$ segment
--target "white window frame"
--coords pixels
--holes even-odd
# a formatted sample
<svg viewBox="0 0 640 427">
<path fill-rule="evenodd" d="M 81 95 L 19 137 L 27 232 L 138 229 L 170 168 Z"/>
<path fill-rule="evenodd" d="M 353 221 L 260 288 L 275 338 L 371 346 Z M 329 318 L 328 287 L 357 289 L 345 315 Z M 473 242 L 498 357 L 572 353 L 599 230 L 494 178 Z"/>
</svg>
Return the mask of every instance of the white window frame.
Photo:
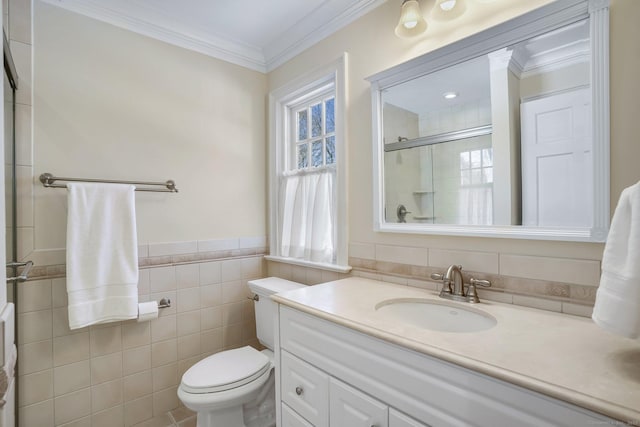
<svg viewBox="0 0 640 427">
<path fill-rule="evenodd" d="M 269 195 L 270 255 L 264 257 L 268 260 L 309 267 L 344 273 L 349 272 L 351 268 L 348 263 L 347 177 L 346 169 L 347 161 L 346 136 L 346 89 L 347 55 L 345 52 L 341 57 L 327 65 L 300 77 L 271 92 L 269 97 Z M 290 165 L 291 157 L 291 144 L 296 145 L 290 130 L 289 109 L 302 99 L 331 84 L 335 86 L 335 104 L 334 108 L 336 145 L 335 150 L 336 161 L 334 166 L 336 170 L 335 184 L 336 198 L 336 218 L 335 263 L 320 263 L 280 256 L 278 243 L 280 238 L 279 203 L 279 177 L 285 172 L 295 168 Z"/>
</svg>

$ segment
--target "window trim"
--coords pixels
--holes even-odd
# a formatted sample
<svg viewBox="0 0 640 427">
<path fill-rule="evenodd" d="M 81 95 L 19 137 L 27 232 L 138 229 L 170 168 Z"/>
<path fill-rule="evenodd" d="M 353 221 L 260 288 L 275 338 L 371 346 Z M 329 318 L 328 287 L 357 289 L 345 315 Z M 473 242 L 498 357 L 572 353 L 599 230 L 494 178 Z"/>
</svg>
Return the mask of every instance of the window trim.
<svg viewBox="0 0 640 427">
<path fill-rule="evenodd" d="M 348 255 L 347 178 L 346 102 L 347 98 L 346 78 L 347 70 L 347 54 L 343 53 L 339 58 L 324 66 L 297 78 L 281 87 L 269 93 L 269 166 L 268 170 L 269 196 L 269 217 L 270 255 L 264 257 L 269 260 L 345 273 L 352 269 L 348 264 Z M 279 175 L 288 170 L 289 144 L 296 141 L 291 141 L 289 117 L 288 112 L 289 108 L 294 106 L 302 100 L 328 84 L 333 84 L 335 88 L 335 123 L 336 149 L 336 178 L 335 182 L 336 194 L 336 220 L 335 265 L 279 256 L 278 248 L 279 235 Z"/>
</svg>

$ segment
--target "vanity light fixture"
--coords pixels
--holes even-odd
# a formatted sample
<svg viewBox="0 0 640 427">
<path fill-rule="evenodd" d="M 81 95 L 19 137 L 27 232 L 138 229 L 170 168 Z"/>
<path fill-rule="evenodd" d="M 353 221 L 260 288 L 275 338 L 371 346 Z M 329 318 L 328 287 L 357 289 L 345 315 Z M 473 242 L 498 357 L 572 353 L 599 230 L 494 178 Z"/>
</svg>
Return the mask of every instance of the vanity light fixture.
<svg viewBox="0 0 640 427">
<path fill-rule="evenodd" d="M 457 92 L 452 92 L 453 91 L 449 92 L 445 92 L 443 95 L 444 98 L 450 100 L 455 98 L 459 95 L 458 94 Z"/>
<path fill-rule="evenodd" d="M 417 0 L 404 0 L 402 4 L 400 19 L 395 29 L 395 33 L 398 37 L 407 38 L 414 37 L 424 33 L 428 25 L 422 15 L 419 4 Z"/>
</svg>

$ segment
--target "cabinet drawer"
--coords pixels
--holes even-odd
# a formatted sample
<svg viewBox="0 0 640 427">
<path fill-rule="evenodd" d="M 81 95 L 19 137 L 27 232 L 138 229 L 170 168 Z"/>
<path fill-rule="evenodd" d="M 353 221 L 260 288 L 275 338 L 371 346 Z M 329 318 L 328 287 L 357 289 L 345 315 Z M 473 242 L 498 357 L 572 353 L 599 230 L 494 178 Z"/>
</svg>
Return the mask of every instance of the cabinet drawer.
<svg viewBox="0 0 640 427">
<path fill-rule="evenodd" d="M 430 427 L 427 425 L 419 422 L 399 412 L 392 408 L 389 408 L 389 427 Z"/>
<path fill-rule="evenodd" d="M 282 427 L 315 427 L 308 422 L 289 407 L 285 404 L 282 404 Z"/>
<path fill-rule="evenodd" d="M 330 383 L 330 425 L 333 427 L 388 427 L 388 406 L 338 380 L 331 378 Z"/>
<path fill-rule="evenodd" d="M 328 427 L 329 423 L 329 375 L 285 351 L 281 351 L 281 390 L 282 400 L 291 408 L 316 427 Z"/>
</svg>

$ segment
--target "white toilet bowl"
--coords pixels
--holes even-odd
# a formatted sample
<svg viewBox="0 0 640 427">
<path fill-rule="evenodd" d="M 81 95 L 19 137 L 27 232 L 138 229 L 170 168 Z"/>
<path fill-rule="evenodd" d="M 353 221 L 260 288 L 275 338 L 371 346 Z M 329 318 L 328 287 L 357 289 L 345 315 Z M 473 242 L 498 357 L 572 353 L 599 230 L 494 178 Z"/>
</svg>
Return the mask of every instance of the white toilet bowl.
<svg viewBox="0 0 640 427">
<path fill-rule="evenodd" d="M 178 390 L 178 396 L 185 406 L 197 413 L 197 427 L 272 427 L 276 425 L 275 410 L 275 390 L 273 350 L 273 322 L 277 306 L 268 296 L 272 294 L 301 287 L 305 285 L 276 278 L 268 278 L 249 282 L 249 287 L 258 297 L 254 299 L 256 311 L 256 327 L 258 338 L 262 344 L 271 349 L 259 351 L 250 346 L 229 350 L 214 354 L 195 364 L 185 372 Z"/>
</svg>

